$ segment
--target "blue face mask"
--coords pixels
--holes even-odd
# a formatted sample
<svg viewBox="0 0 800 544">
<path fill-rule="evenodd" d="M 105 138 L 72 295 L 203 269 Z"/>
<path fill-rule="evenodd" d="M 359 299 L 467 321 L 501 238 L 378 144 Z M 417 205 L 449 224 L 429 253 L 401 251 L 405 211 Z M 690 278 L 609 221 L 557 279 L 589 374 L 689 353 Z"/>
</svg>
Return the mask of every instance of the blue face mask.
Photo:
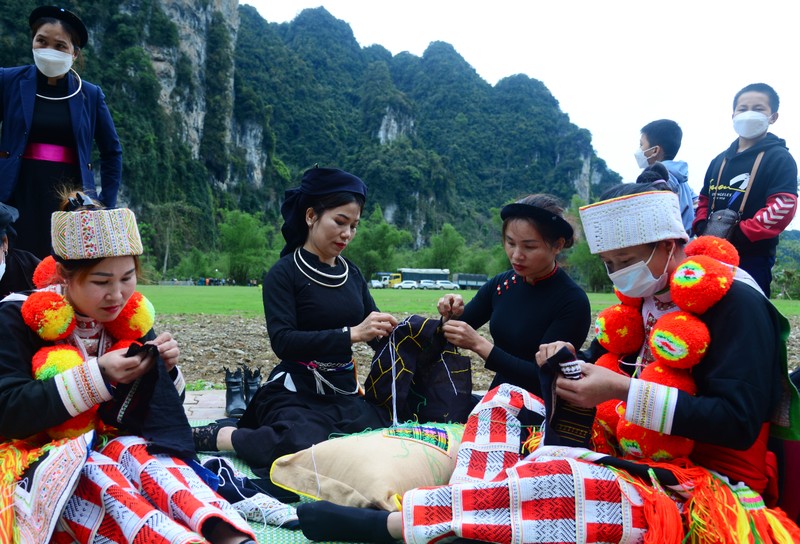
<svg viewBox="0 0 800 544">
<path fill-rule="evenodd" d="M 627 296 L 638 298 L 652 296 L 666 288 L 669 277 L 667 271 L 674 249 L 673 245 L 662 273 L 658 278 L 654 277 L 647 266 L 655 253 L 658 246 L 654 247 L 649 258 L 645 261 L 639 261 L 627 267 L 612 273 L 607 274 L 617 289 L 622 293 Z"/>
</svg>

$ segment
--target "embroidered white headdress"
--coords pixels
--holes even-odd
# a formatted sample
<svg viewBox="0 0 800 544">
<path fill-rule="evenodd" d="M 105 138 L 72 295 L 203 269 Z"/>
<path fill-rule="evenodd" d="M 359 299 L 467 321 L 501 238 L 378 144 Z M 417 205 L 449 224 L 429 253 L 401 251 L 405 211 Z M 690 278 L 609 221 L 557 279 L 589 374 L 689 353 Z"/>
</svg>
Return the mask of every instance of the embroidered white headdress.
<svg viewBox="0 0 800 544">
<path fill-rule="evenodd" d="M 664 240 L 681 239 L 688 241 L 688 236 L 683 226 L 680 210 L 678 196 L 670 191 L 651 191 L 623 196 L 580 207 L 579 212 L 585 236 L 592 254 Z"/>
</svg>

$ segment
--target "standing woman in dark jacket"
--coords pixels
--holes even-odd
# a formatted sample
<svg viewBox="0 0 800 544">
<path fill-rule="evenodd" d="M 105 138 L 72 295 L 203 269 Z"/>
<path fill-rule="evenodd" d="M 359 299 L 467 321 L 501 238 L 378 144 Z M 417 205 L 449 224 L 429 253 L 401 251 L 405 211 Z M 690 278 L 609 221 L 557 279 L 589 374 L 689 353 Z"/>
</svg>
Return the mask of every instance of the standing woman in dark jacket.
<svg viewBox="0 0 800 544">
<path fill-rule="evenodd" d="M 31 12 L 29 22 L 31 30 L 34 65 L 0 69 L 0 121 L 2 125 L 0 136 L 0 201 L 13 205 L 19 210 L 17 247 L 31 252 L 41 258 L 50 254 L 50 214 L 58 209 L 60 188 L 80 188 L 109 207 L 115 205 L 121 178 L 122 150 L 104 95 L 99 87 L 81 79 L 72 66 L 88 40 L 88 33 L 84 24 L 76 15 L 62 8 L 42 5 Z M 91 158 L 93 141 L 100 151 L 102 191 L 97 196 Z"/>
</svg>

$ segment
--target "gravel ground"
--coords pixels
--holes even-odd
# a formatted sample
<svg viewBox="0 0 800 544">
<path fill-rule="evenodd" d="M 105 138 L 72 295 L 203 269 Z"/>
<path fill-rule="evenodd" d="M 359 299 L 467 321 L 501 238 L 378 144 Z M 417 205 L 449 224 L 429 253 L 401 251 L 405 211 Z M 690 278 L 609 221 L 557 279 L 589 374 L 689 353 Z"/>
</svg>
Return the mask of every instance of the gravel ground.
<svg viewBox="0 0 800 544">
<path fill-rule="evenodd" d="M 234 368 L 240 364 L 262 368 L 262 374 L 266 376 L 279 361 L 270 348 L 265 324 L 263 318 L 240 318 L 228 316 L 177 315 L 158 316 L 156 327 L 157 332 L 169 331 L 178 339 L 181 349 L 181 367 L 187 381 L 192 389 L 217 388 L 225 387 L 223 367 Z M 789 366 L 792 370 L 800 365 L 800 317 L 794 317 L 790 319 L 792 327 L 788 348 Z M 494 373 L 484 369 L 482 360 L 464 350 L 473 360 L 473 390 L 487 390 Z M 363 343 L 355 347 L 355 356 L 362 379 L 367 375 L 373 351 Z M 488 327 L 482 327 L 479 332 L 488 337 Z"/>
</svg>

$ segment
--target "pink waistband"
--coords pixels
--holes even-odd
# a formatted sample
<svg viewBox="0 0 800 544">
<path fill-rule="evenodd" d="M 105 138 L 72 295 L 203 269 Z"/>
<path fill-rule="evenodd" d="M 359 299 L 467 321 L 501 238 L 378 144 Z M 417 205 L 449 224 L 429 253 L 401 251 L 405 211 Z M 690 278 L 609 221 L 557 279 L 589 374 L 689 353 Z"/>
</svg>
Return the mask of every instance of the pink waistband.
<svg viewBox="0 0 800 544">
<path fill-rule="evenodd" d="M 23 158 L 26 159 L 73 164 L 78 162 L 74 148 L 42 143 L 29 143 L 24 151 Z"/>
</svg>

